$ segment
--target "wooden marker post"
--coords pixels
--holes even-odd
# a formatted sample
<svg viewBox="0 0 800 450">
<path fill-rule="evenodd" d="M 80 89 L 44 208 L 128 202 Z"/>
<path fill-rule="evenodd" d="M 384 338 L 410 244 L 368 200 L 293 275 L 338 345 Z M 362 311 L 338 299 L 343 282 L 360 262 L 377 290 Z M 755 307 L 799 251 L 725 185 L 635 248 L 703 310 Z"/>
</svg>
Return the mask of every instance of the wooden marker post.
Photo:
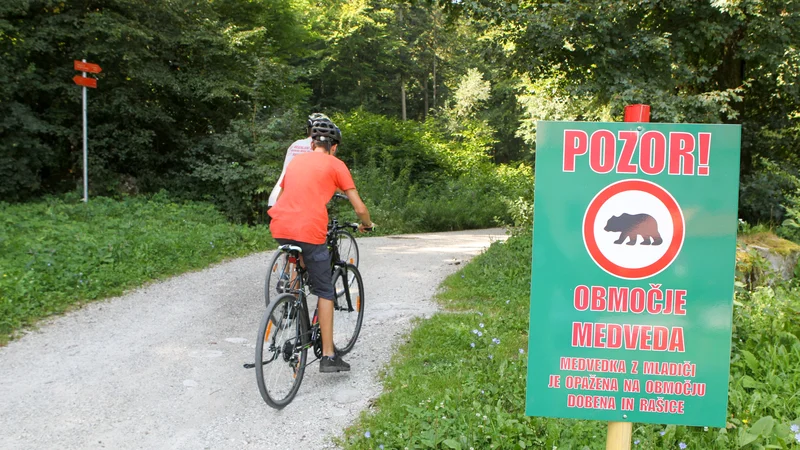
<svg viewBox="0 0 800 450">
<path fill-rule="evenodd" d="M 631 450 L 632 422 L 608 422 L 608 428 L 606 450 Z"/>
<path fill-rule="evenodd" d="M 632 422 L 609 422 L 607 435 L 606 450 L 631 450 L 632 426 Z M 649 105 L 639 104 L 625 106 L 624 115 L 624 122 L 649 122 L 650 113 L 650 109 Z"/>
</svg>

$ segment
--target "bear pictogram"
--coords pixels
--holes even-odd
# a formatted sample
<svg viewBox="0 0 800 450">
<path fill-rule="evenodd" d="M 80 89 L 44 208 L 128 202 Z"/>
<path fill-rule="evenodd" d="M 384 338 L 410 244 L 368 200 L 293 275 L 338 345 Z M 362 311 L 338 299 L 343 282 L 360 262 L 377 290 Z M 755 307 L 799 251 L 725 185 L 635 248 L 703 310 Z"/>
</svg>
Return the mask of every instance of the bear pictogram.
<svg viewBox="0 0 800 450">
<path fill-rule="evenodd" d="M 656 220 L 651 216 L 647 214 L 638 214 L 632 215 L 624 213 L 619 216 L 612 216 L 608 221 L 604 229 L 606 232 L 620 232 L 620 238 L 613 242 L 616 244 L 622 244 L 629 238 L 627 245 L 635 245 L 638 236 L 642 236 L 643 240 L 640 245 L 660 245 L 663 241 L 658 231 L 658 225 Z"/>
</svg>

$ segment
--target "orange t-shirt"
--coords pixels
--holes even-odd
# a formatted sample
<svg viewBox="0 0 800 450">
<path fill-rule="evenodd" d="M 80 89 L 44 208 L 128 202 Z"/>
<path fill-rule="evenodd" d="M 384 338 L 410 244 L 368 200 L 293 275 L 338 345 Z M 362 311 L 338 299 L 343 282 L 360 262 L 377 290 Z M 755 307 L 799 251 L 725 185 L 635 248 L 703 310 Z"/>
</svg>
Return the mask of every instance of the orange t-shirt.
<svg viewBox="0 0 800 450">
<path fill-rule="evenodd" d="M 288 166 L 281 187 L 283 191 L 279 199 L 269 211 L 271 217 L 270 230 L 274 238 L 288 239 L 311 244 L 324 244 L 326 240 L 328 217 L 326 206 L 338 188 L 343 191 L 356 188 L 349 170 L 341 160 L 329 154 L 313 151 L 295 156 Z"/>
</svg>

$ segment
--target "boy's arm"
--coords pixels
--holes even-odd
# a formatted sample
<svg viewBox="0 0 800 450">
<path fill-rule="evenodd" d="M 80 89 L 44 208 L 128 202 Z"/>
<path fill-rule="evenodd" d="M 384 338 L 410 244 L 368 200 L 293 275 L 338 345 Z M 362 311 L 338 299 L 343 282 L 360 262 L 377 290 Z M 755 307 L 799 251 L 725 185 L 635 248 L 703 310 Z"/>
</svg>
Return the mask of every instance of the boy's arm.
<svg viewBox="0 0 800 450">
<path fill-rule="evenodd" d="M 369 212 L 366 206 L 363 202 L 355 188 L 344 191 L 346 196 L 347 196 L 357 215 L 361 221 L 361 225 L 359 227 L 359 231 L 366 231 L 366 229 L 371 229 L 374 225 L 370 218 Z"/>
</svg>

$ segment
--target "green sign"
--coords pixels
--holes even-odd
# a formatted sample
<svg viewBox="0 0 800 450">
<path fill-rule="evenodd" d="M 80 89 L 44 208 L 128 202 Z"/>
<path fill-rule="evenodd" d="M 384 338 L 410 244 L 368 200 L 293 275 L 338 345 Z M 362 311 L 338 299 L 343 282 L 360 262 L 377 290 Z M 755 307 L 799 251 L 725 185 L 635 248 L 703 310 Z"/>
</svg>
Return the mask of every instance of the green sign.
<svg viewBox="0 0 800 450">
<path fill-rule="evenodd" d="M 736 240 L 740 137 L 740 125 L 538 122 L 537 139 L 529 346 L 526 415 L 585 419 L 723 427 L 726 421 Z"/>
</svg>

